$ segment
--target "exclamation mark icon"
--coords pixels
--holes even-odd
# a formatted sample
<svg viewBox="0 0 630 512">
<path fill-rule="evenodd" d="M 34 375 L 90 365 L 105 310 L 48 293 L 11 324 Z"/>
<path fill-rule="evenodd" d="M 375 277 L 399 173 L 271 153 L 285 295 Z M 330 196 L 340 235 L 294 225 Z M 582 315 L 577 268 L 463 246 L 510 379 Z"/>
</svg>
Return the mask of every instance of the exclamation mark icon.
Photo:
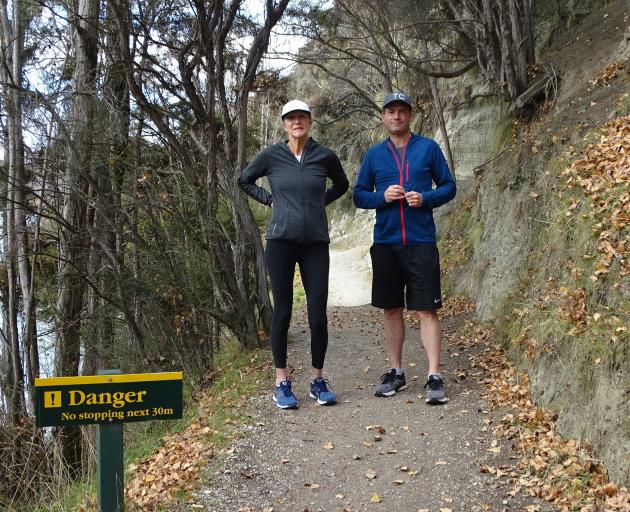
<svg viewBox="0 0 630 512">
<path fill-rule="evenodd" d="M 44 392 L 44 408 L 58 408 L 62 406 L 61 399 L 61 391 L 50 391 L 48 392 Z"/>
</svg>

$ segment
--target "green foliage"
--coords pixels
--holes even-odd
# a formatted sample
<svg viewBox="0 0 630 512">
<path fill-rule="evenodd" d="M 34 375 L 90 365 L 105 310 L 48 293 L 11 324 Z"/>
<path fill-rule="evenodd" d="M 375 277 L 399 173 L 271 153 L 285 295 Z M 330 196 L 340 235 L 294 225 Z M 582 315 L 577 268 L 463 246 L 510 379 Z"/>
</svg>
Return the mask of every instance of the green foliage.
<svg viewBox="0 0 630 512">
<path fill-rule="evenodd" d="M 473 191 L 457 208 L 444 218 L 443 234 L 438 241 L 438 247 L 440 254 L 442 275 L 444 275 L 443 286 L 447 294 L 451 294 L 456 287 L 456 281 L 460 273 L 472 256 L 479 244 L 483 229 L 475 210 L 475 202 L 477 198 L 477 191 Z"/>
<path fill-rule="evenodd" d="M 299 268 L 296 267 L 293 284 L 293 308 L 298 307 L 306 303 L 306 294 L 302 284 Z"/>
<path fill-rule="evenodd" d="M 248 397 L 254 395 L 260 386 L 260 381 L 268 379 L 268 353 L 264 350 L 246 351 L 237 341 L 230 341 L 216 354 L 216 367 L 210 386 L 205 390 L 193 389 L 187 378 L 184 390 L 184 416 L 181 420 L 140 422 L 125 424 L 125 466 L 136 463 L 154 453 L 161 445 L 164 437 L 184 430 L 197 420 L 201 420 L 211 429 L 206 442 L 220 448 L 229 444 L 234 439 L 234 425 L 249 422 L 251 417 L 243 401 Z M 89 473 L 83 480 L 69 485 L 56 497 L 43 503 L 20 509 L 26 512 L 71 512 L 82 506 L 91 509 L 94 505 L 97 486 L 96 474 Z M 16 508 L 7 512 L 17 512 Z"/>
<path fill-rule="evenodd" d="M 205 394 L 206 398 L 203 404 L 204 410 L 204 420 L 213 432 L 208 437 L 209 442 L 219 447 L 226 446 L 234 438 L 234 433 L 230 425 L 250 422 L 251 416 L 245 403 L 248 397 L 255 395 L 260 388 L 260 383 L 268 378 L 267 363 L 269 355 L 266 350 L 247 351 L 243 349 L 241 345 L 235 342 L 229 342 L 217 356 L 217 370 L 212 384 Z"/>
<path fill-rule="evenodd" d="M 616 369 L 630 350 L 630 334 L 627 323 L 630 312 L 630 304 L 624 290 L 629 281 L 617 258 L 613 258 L 608 270 L 602 271 L 600 248 L 598 235 L 602 230 L 602 220 L 614 217 L 614 210 L 622 211 L 619 195 L 625 190 L 612 180 L 609 188 L 600 184 L 587 194 L 582 187 L 566 187 L 567 178 L 563 171 L 571 162 L 565 159 L 553 159 L 543 168 L 544 176 L 553 181 L 549 190 L 554 190 L 552 198 L 539 198 L 538 214 L 544 221 L 544 228 L 537 231 L 525 275 L 511 301 L 507 302 L 503 327 L 504 338 L 511 343 L 516 354 L 523 354 L 529 359 L 541 356 L 556 357 L 559 352 L 571 352 L 571 364 L 590 374 L 598 367 Z M 599 140 L 600 130 L 592 130 L 582 138 L 582 148 L 573 155 L 589 151 L 587 146 Z M 592 158 L 597 158 L 600 153 L 591 149 Z M 518 307 L 512 309 L 511 304 L 518 303 Z M 618 236 L 623 239 L 625 235 L 621 231 Z"/>
<path fill-rule="evenodd" d="M 502 150 L 512 139 L 514 132 L 514 128 L 513 118 L 507 116 L 502 122 L 498 122 L 493 125 L 490 140 L 496 153 Z"/>
<path fill-rule="evenodd" d="M 63 488 L 61 492 L 58 496 L 52 498 L 46 497 L 39 503 L 33 506 L 27 505 L 20 505 L 20 511 L 29 512 L 72 512 L 76 510 L 83 504 L 90 500 L 89 496 L 94 495 L 97 491 L 97 484 L 94 474 L 79 482 L 71 482 L 68 486 Z M 7 512 L 13 512 L 19 510 L 9 508 Z"/>
</svg>

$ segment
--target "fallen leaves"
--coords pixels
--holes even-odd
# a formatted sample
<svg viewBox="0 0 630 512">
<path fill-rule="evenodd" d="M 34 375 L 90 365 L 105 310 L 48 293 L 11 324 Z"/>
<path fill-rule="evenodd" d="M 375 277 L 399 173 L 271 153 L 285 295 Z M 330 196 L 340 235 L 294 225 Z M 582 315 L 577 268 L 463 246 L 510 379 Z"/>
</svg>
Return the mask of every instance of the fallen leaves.
<svg viewBox="0 0 630 512">
<path fill-rule="evenodd" d="M 630 512 L 630 494 L 626 488 L 620 488 L 608 481 L 606 471 L 592 456 L 587 446 L 574 440 L 565 440 L 556 432 L 555 423 L 556 417 L 554 413 L 532 405 L 529 378 L 525 373 L 516 369 L 515 365 L 508 360 L 503 349 L 499 347 L 492 347 L 489 342 L 489 332 L 483 333 L 469 325 L 477 344 L 481 338 L 488 347 L 472 359 L 472 365 L 476 370 L 473 375 L 484 387 L 484 398 L 493 409 L 504 408 L 517 409 L 515 413 L 505 415 L 494 430 L 494 435 L 511 441 L 519 459 L 515 467 L 481 465 L 479 472 L 492 474 L 496 479 L 502 478 L 511 488 L 508 494 L 513 496 L 523 492 L 556 504 L 563 510 L 580 510 L 589 511 L 600 510 Z M 500 448 L 498 440 L 494 438 L 488 451 L 499 454 Z M 538 505 L 532 505 L 525 510 L 536 512 Z"/>
<path fill-rule="evenodd" d="M 471 298 L 465 295 L 455 295 L 453 296 L 445 296 L 443 299 L 443 307 L 440 313 L 440 317 L 445 318 L 453 317 L 470 313 L 475 311 L 475 303 Z"/>
<path fill-rule="evenodd" d="M 571 231 L 580 223 L 579 247 L 575 250 L 581 250 L 581 257 L 568 258 L 565 271 L 559 276 L 551 276 L 531 306 L 512 311 L 520 329 L 510 342 L 531 359 L 542 353 L 554 351 L 555 337 L 540 329 L 540 321 L 552 320 L 563 326 L 567 322 L 566 337 L 580 337 L 588 343 L 589 338 L 615 343 L 628 338 L 622 318 L 601 299 L 607 287 L 615 288 L 630 275 L 630 261 L 627 256 L 630 245 L 630 116 L 615 119 L 602 127 L 597 141 L 578 153 L 574 149 L 569 155 L 572 161 L 560 174 L 566 187 L 559 190 L 559 199 L 565 206 L 564 216 Z M 606 355 L 594 354 L 592 360 L 593 365 L 606 365 Z"/>
<path fill-rule="evenodd" d="M 386 431 L 386 430 L 383 426 L 379 425 L 367 425 L 364 429 L 368 431 L 375 430 L 380 434 L 384 434 Z"/>
<path fill-rule="evenodd" d="M 415 476 L 420 472 L 417 470 L 415 470 L 407 466 L 401 466 L 399 469 L 403 472 L 407 474 L 409 476 Z"/>
<path fill-rule="evenodd" d="M 618 76 L 628 64 L 628 60 L 621 60 L 613 63 L 598 72 L 589 82 L 591 86 L 603 85 L 608 86 L 610 85 L 609 82 Z"/>
<path fill-rule="evenodd" d="M 585 215 L 593 220 L 597 244 L 598 255 L 594 265 L 595 269 L 592 277 L 595 281 L 603 275 L 608 274 L 614 261 L 619 261 L 622 276 L 630 274 L 630 264 L 627 259 L 628 243 L 627 234 L 630 218 L 630 115 L 613 120 L 605 125 L 599 142 L 592 144 L 586 148 L 582 157 L 573 161 L 563 173 L 568 187 L 579 190 L 587 196 L 591 202 Z M 568 215 L 574 209 L 578 202 L 573 202 L 569 208 Z"/>
<path fill-rule="evenodd" d="M 500 454 L 501 450 L 501 448 L 498 444 L 497 440 L 493 439 L 491 443 L 491 447 L 486 450 L 496 455 Z M 513 391 L 517 391 L 520 389 L 516 389 Z"/>
<path fill-rule="evenodd" d="M 208 433 L 207 427 L 203 426 L 199 420 L 192 422 L 187 429 L 173 436 L 165 436 L 163 445 L 155 454 L 129 467 L 133 472 L 125 487 L 126 498 L 146 510 L 153 510 L 156 506 L 164 504 L 171 497 L 180 491 L 190 491 L 194 489 L 199 477 L 200 471 L 213 453 L 213 449 L 202 440 Z"/>
</svg>

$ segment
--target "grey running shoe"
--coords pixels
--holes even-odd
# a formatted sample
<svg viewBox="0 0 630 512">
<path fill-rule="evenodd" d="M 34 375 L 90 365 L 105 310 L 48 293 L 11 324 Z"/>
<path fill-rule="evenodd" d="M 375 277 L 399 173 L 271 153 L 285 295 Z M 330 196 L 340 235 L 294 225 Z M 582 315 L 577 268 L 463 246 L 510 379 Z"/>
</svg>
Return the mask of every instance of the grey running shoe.
<svg viewBox="0 0 630 512">
<path fill-rule="evenodd" d="M 404 372 L 402 375 L 396 375 L 396 370 L 392 369 L 387 373 L 383 374 L 381 377 L 381 384 L 378 385 L 375 390 L 375 396 L 382 397 L 388 397 L 393 395 L 397 392 L 407 388 Z"/>
<path fill-rule="evenodd" d="M 426 403 L 433 405 L 443 404 L 447 402 L 447 399 L 445 393 L 443 380 L 439 374 L 433 374 L 429 376 L 427 381 L 424 387 L 428 389 L 427 390 Z"/>
</svg>

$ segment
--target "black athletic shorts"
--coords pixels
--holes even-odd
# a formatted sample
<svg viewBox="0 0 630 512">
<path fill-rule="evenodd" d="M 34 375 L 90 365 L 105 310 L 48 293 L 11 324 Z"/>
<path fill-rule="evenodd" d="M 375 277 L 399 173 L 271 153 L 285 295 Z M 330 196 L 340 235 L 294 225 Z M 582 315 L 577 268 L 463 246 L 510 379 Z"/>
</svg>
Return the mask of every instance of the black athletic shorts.
<svg viewBox="0 0 630 512">
<path fill-rule="evenodd" d="M 431 244 L 404 245 L 400 244 L 373 244 L 370 250 L 373 271 L 372 292 L 372 305 L 382 309 L 391 309 L 401 307 L 405 307 L 410 310 L 435 310 L 442 307 L 440 280 L 439 254 L 436 246 Z"/>
</svg>

